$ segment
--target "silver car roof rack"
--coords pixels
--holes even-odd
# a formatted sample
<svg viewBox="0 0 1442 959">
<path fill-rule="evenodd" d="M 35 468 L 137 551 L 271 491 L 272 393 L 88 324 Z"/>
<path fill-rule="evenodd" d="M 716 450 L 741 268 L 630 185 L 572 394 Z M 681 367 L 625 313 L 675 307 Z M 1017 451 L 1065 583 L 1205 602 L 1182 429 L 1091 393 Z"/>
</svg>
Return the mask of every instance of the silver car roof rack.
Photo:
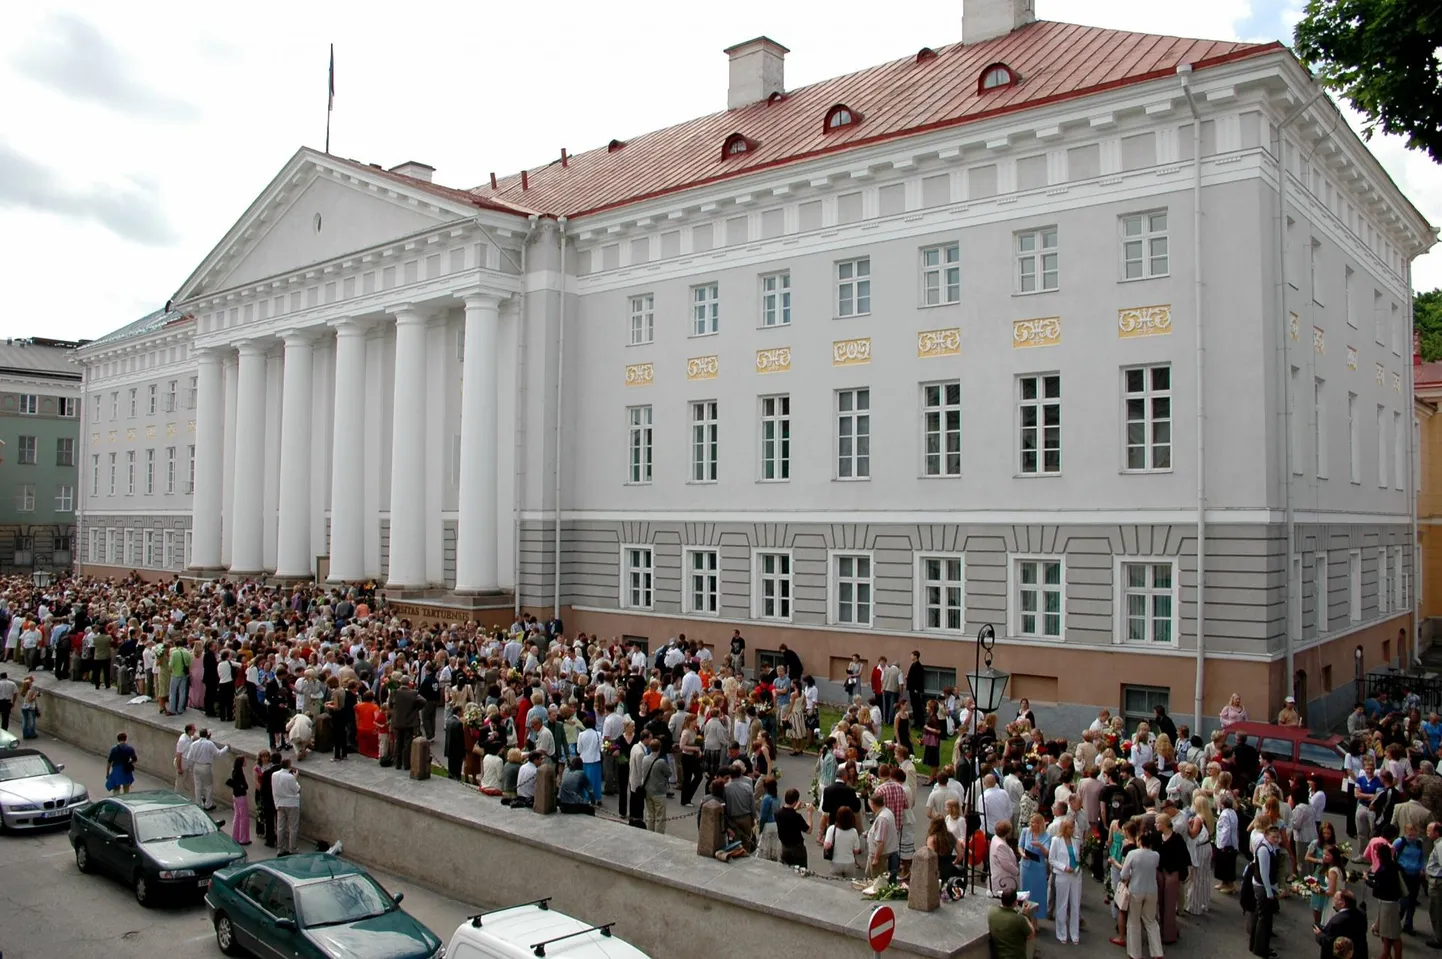
<svg viewBox="0 0 1442 959">
<path fill-rule="evenodd" d="M 483 917 L 527 906 L 536 906 L 543 911 L 549 910 L 550 896 L 540 899 L 491 909 L 469 916 L 468 919 L 473 927 L 481 928 Z"/>
<path fill-rule="evenodd" d="M 583 935 L 592 932 L 599 931 L 602 936 L 611 937 L 611 929 L 615 922 L 600 925 L 593 926 L 568 934 L 556 937 L 534 944 L 530 947 L 534 956 L 543 959 L 546 955 L 545 947 L 550 944 Z"/>
</svg>

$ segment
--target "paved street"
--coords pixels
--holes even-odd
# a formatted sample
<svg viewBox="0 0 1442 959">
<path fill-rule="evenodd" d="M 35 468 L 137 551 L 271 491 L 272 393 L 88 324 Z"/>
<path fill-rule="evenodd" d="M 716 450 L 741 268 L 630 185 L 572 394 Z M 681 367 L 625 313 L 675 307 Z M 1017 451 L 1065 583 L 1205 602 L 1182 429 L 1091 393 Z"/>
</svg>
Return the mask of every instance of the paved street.
<svg viewBox="0 0 1442 959">
<path fill-rule="evenodd" d="M 7 959 L 130 959 L 213 957 L 220 955 L 201 900 L 146 909 L 137 905 L 128 887 L 109 877 L 79 874 L 64 829 L 35 834 L 0 836 L 0 953 Z M 404 908 L 445 940 L 475 907 L 439 895 L 408 881 L 377 871 L 376 876 L 390 891 L 405 891 Z M 88 788 L 93 798 L 104 795 L 104 759 L 44 735 L 36 744 L 55 762 L 66 764 L 66 773 Z M 136 789 L 167 787 L 171 784 L 138 772 Z M 274 851 L 257 842 L 248 848 L 252 859 L 269 858 Z M 223 805 L 215 816 L 228 821 L 230 811 Z"/>
</svg>

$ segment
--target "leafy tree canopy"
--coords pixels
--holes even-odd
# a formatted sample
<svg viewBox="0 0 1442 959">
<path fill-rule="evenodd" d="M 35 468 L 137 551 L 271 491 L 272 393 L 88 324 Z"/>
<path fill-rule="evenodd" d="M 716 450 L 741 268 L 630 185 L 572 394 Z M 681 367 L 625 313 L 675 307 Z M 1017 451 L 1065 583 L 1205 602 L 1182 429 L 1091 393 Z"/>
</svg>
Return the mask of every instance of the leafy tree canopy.
<svg viewBox="0 0 1442 959">
<path fill-rule="evenodd" d="M 1442 163 L 1442 3 L 1437 0 L 1308 0 L 1302 20 L 1296 25 L 1294 38 L 1296 54 L 1326 88 L 1344 97 L 1367 120 L 1363 135 L 1369 139 L 1376 129 L 1407 138 L 1409 147 L 1427 152 L 1435 162 Z"/>
<path fill-rule="evenodd" d="M 1419 292 L 1414 295 L 1414 320 L 1415 326 L 1421 337 L 1421 349 L 1423 360 L 1429 362 L 1442 359 L 1442 287 L 1426 292 Z"/>
</svg>

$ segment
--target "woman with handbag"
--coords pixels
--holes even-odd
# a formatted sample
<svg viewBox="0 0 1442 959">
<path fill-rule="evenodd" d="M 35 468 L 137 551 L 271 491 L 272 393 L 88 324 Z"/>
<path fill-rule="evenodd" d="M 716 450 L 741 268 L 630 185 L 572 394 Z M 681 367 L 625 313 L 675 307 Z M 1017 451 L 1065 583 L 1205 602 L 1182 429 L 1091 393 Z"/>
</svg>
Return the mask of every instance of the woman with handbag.
<svg viewBox="0 0 1442 959">
<path fill-rule="evenodd" d="M 1122 870 L 1129 854 L 1138 848 L 1139 825 L 1135 819 L 1124 822 L 1114 821 L 1111 826 L 1111 839 L 1109 851 L 1109 859 L 1114 890 L 1112 899 L 1113 913 L 1117 920 L 1117 935 L 1109 940 L 1113 945 L 1126 946 L 1128 942 L 1129 911 L 1132 898 L 1129 879 L 1123 877 Z"/>
<path fill-rule="evenodd" d="M 857 828 L 855 812 L 848 806 L 843 806 L 838 809 L 835 822 L 827 828 L 824 840 L 824 858 L 831 862 L 831 875 L 852 878 L 860 876 L 865 857 L 862 837 Z"/>
</svg>

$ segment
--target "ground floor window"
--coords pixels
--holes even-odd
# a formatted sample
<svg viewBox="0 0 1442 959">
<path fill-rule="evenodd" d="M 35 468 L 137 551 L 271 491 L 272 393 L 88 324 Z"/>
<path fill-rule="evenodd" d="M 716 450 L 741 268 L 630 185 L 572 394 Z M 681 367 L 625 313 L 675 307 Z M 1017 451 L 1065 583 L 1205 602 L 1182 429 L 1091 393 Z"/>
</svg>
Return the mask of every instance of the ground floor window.
<svg viewBox="0 0 1442 959">
<path fill-rule="evenodd" d="M 1139 723 L 1143 721 L 1150 722 L 1154 717 L 1154 707 L 1159 705 L 1170 713 L 1170 687 L 1131 686 L 1125 684 L 1122 688 L 1122 714 L 1128 734 L 1134 733 Z"/>
</svg>

